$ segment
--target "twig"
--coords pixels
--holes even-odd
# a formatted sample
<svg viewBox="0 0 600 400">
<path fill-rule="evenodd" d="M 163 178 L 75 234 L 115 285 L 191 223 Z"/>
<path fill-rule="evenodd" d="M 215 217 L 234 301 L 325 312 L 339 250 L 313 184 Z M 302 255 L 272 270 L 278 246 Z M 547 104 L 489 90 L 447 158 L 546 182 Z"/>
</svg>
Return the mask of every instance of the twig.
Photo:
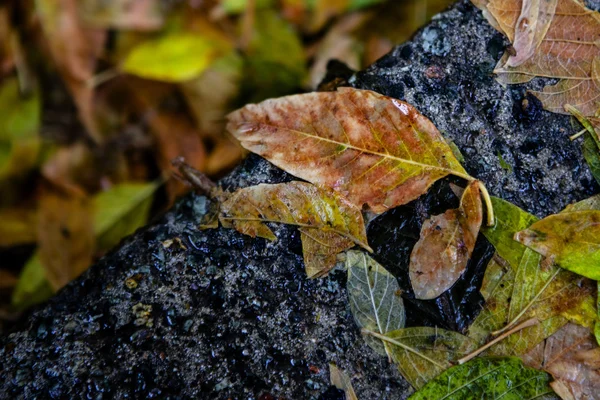
<svg viewBox="0 0 600 400">
<path fill-rule="evenodd" d="M 540 321 L 536 318 L 532 318 L 525 321 L 494 339 L 478 349 L 457 361 L 458 365 L 463 364 L 475 357 L 492 346 L 506 338 L 514 333 L 531 326 L 537 325 Z"/>
</svg>

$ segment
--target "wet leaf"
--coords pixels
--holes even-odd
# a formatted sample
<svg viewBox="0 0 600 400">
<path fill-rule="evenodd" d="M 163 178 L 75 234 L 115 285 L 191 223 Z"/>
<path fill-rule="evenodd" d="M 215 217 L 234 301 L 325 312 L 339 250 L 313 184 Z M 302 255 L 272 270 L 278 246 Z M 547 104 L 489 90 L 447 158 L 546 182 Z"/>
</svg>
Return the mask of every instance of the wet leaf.
<svg viewBox="0 0 600 400">
<path fill-rule="evenodd" d="M 467 363 L 453 367 L 444 372 L 410 397 L 409 400 L 435 400 L 439 399 L 456 400 L 461 400 L 469 398 L 516 400 L 539 399 L 546 395 L 552 396 L 553 392 L 549 385 L 549 377 L 547 373 L 530 368 L 525 367 L 519 358 L 476 358 Z"/>
<path fill-rule="evenodd" d="M 405 312 L 400 288 L 395 277 L 368 255 L 358 251 L 347 251 L 346 256 L 346 265 L 348 272 L 348 279 L 347 286 L 351 311 L 355 320 L 360 327 L 376 333 L 384 335 L 388 332 L 403 328 L 405 323 Z M 364 336 L 368 344 L 376 351 L 381 354 L 392 354 L 389 343 L 381 341 L 370 336 Z"/>
<path fill-rule="evenodd" d="M 416 389 L 420 389 L 429 381 L 437 376 L 445 370 L 451 367 L 455 361 L 475 350 L 478 346 L 474 341 L 459 333 L 432 327 L 411 327 L 388 332 L 385 336 L 402 345 L 395 345 L 391 342 L 386 342 L 389 346 L 392 359 L 405 379 Z"/>
<path fill-rule="evenodd" d="M 304 182 L 295 181 L 281 184 L 262 184 L 238 190 L 221 205 L 220 223 L 225 227 L 234 228 L 244 234 L 254 237 L 258 236 L 275 241 L 276 237 L 265 223 L 274 222 L 295 225 L 300 227 L 303 245 L 306 272 L 309 277 L 316 277 L 326 275 L 335 266 L 337 254 L 357 244 L 369 250 L 362 215 L 359 210 L 346 202 L 334 193 L 323 190 Z"/>
<path fill-rule="evenodd" d="M 474 181 L 467 187 L 462 196 L 459 208 L 448 210 L 443 214 L 433 216 L 423 223 L 419 240 L 413 249 L 409 267 L 410 279 L 416 299 L 433 299 L 450 288 L 463 273 L 474 248 L 481 224 L 483 214 L 478 180 Z"/>
<path fill-rule="evenodd" d="M 450 174 L 473 180 L 466 173 L 434 125 L 409 104 L 370 91 L 341 88 L 336 92 L 324 92 L 290 96 L 249 105 L 228 115 L 227 129 L 239 140 L 245 148 L 262 156 L 281 168 L 312 183 L 333 188 L 342 194 L 359 207 L 367 204 L 376 214 L 413 200 L 422 194 L 437 180 Z"/>
<path fill-rule="evenodd" d="M 159 0 L 85 0 L 81 2 L 81 13 L 85 21 L 96 26 L 106 28 L 144 30 L 156 30 L 162 27 L 164 20 L 164 7 Z"/>
<path fill-rule="evenodd" d="M 351 381 L 347 374 L 341 370 L 333 363 L 329 363 L 330 381 L 332 385 L 339 389 L 344 391 L 347 400 L 358 400 L 351 383 Z"/>
<path fill-rule="evenodd" d="M 121 69 L 125 72 L 145 78 L 168 82 L 183 82 L 200 76 L 211 64 L 217 58 L 229 50 L 227 43 L 221 43 L 213 38 L 196 33 L 182 32 L 174 32 L 143 42 L 132 49 L 123 62 Z"/>
<path fill-rule="evenodd" d="M 600 280 L 600 210 L 563 212 L 549 216 L 535 223 L 528 228 L 519 232 L 514 236 L 516 240 L 543 255 L 551 258 L 562 267 L 591 279 Z"/>
<path fill-rule="evenodd" d="M 503 200 L 492 198 L 496 214 L 496 227 L 481 229 L 503 259 L 510 265 L 502 275 L 504 269 L 496 267 L 487 270 L 484 279 L 485 285 L 481 290 L 488 296 L 484 308 L 469 328 L 469 336 L 482 344 L 492 333 L 534 317 L 541 322 L 510 336 L 490 349 L 490 354 L 501 355 L 522 355 L 566 324 L 567 318 L 561 314 L 569 311 L 569 318 L 576 319 L 584 310 L 580 309 L 581 305 L 595 291 L 588 280 L 554 266 L 542 266 L 540 255 L 512 239 L 514 234 L 536 220 L 534 216 Z"/>
<path fill-rule="evenodd" d="M 591 134 L 586 133 L 584 139 L 582 150 L 585 159 L 595 180 L 600 184 L 600 149 L 597 145 Z"/>
<path fill-rule="evenodd" d="M 92 209 L 89 199 L 77 196 L 63 196 L 47 191 L 42 196 L 39 207 L 38 236 L 39 255 L 43 267 L 46 273 L 46 277 L 55 291 L 61 288 L 84 271 L 91 264 L 94 245 L 92 223 Z"/>
<path fill-rule="evenodd" d="M 575 105 L 585 116 L 593 116 L 598 109 L 598 78 L 600 71 L 600 49 L 597 45 L 596 41 L 600 27 L 600 19 L 597 12 L 586 8 L 584 4 L 577 0 L 566 0 L 558 2 L 552 19 L 548 27 L 548 18 L 552 15 L 553 2 L 536 0 L 527 1 L 515 0 L 478 0 L 474 2 L 484 10 L 484 15 L 492 25 L 507 35 L 513 44 L 524 43 L 524 46 L 516 46 L 524 49 L 523 56 L 509 57 L 507 53 L 499 62 L 494 71 L 498 76 L 498 80 L 505 83 L 522 83 L 537 77 L 557 78 L 562 80 L 552 86 L 546 86 L 542 92 L 533 92 L 542 102 L 546 109 L 553 112 L 567 114 L 564 108 L 565 104 Z M 535 5 L 539 6 L 534 32 L 528 28 L 531 24 L 523 18 L 529 18 L 528 14 L 534 14 Z M 531 54 L 533 46 L 536 50 Z"/>
<path fill-rule="evenodd" d="M 572 324 L 567 324 L 560 330 L 548 338 L 522 357 L 526 365 L 538 369 L 544 370 L 551 374 L 574 399 L 594 399 L 600 391 L 600 349 L 595 341 L 593 336 L 587 328 Z"/>
<path fill-rule="evenodd" d="M 47 39 L 51 55 L 77 106 L 80 118 L 86 129 L 93 139 L 98 142 L 102 141 L 101 134 L 97 124 L 94 108 L 94 96 L 93 89 L 88 83 L 94 75 L 97 59 L 102 53 L 107 33 L 103 29 L 89 28 L 80 18 L 77 0 L 35 0 L 36 11 Z"/>
</svg>

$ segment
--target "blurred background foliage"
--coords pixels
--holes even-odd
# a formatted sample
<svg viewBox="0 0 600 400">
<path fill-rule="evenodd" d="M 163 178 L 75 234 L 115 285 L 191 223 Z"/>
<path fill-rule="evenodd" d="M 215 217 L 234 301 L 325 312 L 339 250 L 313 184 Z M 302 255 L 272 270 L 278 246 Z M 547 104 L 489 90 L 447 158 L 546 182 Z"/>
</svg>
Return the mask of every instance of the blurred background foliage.
<svg viewBox="0 0 600 400">
<path fill-rule="evenodd" d="M 8 0 L 0 6 L 0 329 L 29 307 L 48 298 L 126 236 L 169 207 L 189 188 L 174 176 L 171 160 L 182 155 L 188 164 L 216 179 L 231 170 L 244 156 L 242 149 L 223 131 L 226 113 L 247 103 L 283 95 L 315 90 L 325 74 L 328 62 L 334 58 L 358 71 L 388 52 L 393 46 L 406 40 L 434 14 L 443 10 L 451 0 L 42 0 Z"/>
</svg>

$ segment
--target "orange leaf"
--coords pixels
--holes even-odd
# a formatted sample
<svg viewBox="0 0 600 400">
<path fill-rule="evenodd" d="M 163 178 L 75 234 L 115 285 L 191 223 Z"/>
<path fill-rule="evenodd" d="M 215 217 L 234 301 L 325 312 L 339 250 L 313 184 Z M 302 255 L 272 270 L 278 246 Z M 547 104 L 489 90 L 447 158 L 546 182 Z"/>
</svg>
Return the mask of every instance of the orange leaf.
<svg viewBox="0 0 600 400">
<path fill-rule="evenodd" d="M 472 254 L 482 221 L 482 207 L 478 181 L 474 181 L 464 191 L 459 209 L 451 209 L 440 215 L 433 216 L 423 224 L 419 240 L 412 250 L 409 271 L 412 287 L 417 299 L 434 299 L 450 288 L 463 273 Z"/>
<path fill-rule="evenodd" d="M 472 181 L 432 122 L 407 103 L 369 91 L 346 88 L 341 88 L 336 92 L 326 92 L 289 96 L 248 105 L 228 115 L 227 129 L 238 139 L 245 148 L 264 157 L 279 167 L 312 183 L 329 187 L 339 192 L 359 208 L 366 204 L 377 214 L 415 199 L 423 193 L 437 180 L 450 174 Z"/>
</svg>

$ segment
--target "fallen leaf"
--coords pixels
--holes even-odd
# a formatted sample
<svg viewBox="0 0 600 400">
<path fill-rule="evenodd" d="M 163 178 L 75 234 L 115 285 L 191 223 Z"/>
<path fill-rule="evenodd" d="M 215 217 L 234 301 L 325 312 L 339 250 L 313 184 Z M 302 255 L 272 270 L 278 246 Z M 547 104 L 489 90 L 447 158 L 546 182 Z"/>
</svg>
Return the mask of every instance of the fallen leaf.
<svg viewBox="0 0 600 400">
<path fill-rule="evenodd" d="M 332 385 L 341 390 L 345 392 L 346 400 L 358 400 L 358 399 L 352 386 L 351 381 L 347 374 L 342 371 L 333 363 L 329 363 L 330 381 Z"/>
<path fill-rule="evenodd" d="M 0 209 L 0 247 L 7 247 L 30 243 L 35 243 L 37 236 L 37 214 L 35 210 L 20 208 L 11 208 L 7 209 Z"/>
<path fill-rule="evenodd" d="M 499 81 L 505 83 L 524 83 L 536 77 L 559 78 L 559 82 L 552 86 L 546 86 L 543 91 L 532 93 L 542 101 L 544 108 L 552 112 L 566 114 L 564 104 L 573 104 L 587 116 L 593 116 L 598 109 L 598 99 L 600 95 L 598 88 L 598 79 L 600 72 L 600 48 L 596 45 L 600 24 L 598 13 L 585 7 L 583 3 L 577 0 L 564 0 L 558 2 L 553 16 L 550 22 L 554 1 L 526 0 L 475 0 L 475 4 L 484 10 L 484 15 L 493 26 L 505 34 L 521 50 L 523 57 L 519 55 L 511 57 L 507 54 L 500 60 L 494 71 L 498 76 Z M 537 19 L 530 21 L 526 20 L 537 13 Z"/>
<path fill-rule="evenodd" d="M 46 273 L 40 259 L 39 251 L 36 251 L 26 263 L 21 272 L 16 286 L 11 295 L 11 304 L 17 310 L 24 310 L 36 304 L 38 304 L 50 298 L 55 292 L 46 277 Z"/>
<path fill-rule="evenodd" d="M 576 108 L 567 104 L 564 109 L 572 114 L 581 124 L 586 129 L 582 132 L 585 135 L 582 149 L 583 154 L 590 168 L 591 173 L 598 183 L 600 183 L 600 118 L 594 117 L 586 117 Z M 579 133 L 570 138 L 573 139 L 579 135 Z"/>
<path fill-rule="evenodd" d="M 359 251 L 347 251 L 346 256 L 346 265 L 348 272 L 347 288 L 349 297 L 350 307 L 355 320 L 360 327 L 369 331 L 382 335 L 395 330 L 403 328 L 405 323 L 405 311 L 400 289 L 396 278 L 369 256 Z M 371 336 L 365 336 L 365 340 L 374 350 L 383 355 L 387 354 L 391 357 L 392 351 L 388 342 L 379 340 Z"/>
<path fill-rule="evenodd" d="M 553 391 L 549 386 L 549 377 L 547 373 L 530 368 L 525 367 L 519 358 L 486 358 L 482 357 L 474 359 L 467 363 L 450 368 L 434 379 L 408 399 L 413 400 L 438 400 L 491 399 L 533 399 L 542 398 L 546 395 L 552 395 Z"/>
<path fill-rule="evenodd" d="M 158 0 L 85 0 L 80 3 L 81 13 L 85 21 L 90 24 L 99 27 L 105 28 L 128 29 L 147 31 L 160 29 L 164 23 L 164 5 Z"/>
<path fill-rule="evenodd" d="M 409 269 L 412 288 L 417 299 L 434 299 L 450 288 L 463 273 L 472 254 L 481 224 L 483 214 L 478 180 L 474 181 L 467 187 L 462 196 L 459 209 L 450 209 L 443 214 L 433 216 L 424 222 L 422 226 L 419 240 L 412 250 Z"/>
<path fill-rule="evenodd" d="M 543 255 L 551 258 L 563 268 L 595 280 L 600 280 L 600 210 L 562 212 L 549 216 L 535 223 L 528 228 L 515 234 L 516 240 Z"/>
<path fill-rule="evenodd" d="M 568 324 L 548 338 L 522 357 L 525 364 L 530 367 L 547 371 L 567 389 L 572 398 L 590 400 L 595 399 L 600 390 L 600 355 L 598 346 L 588 328 L 572 324 Z"/>
<path fill-rule="evenodd" d="M 274 222 L 295 225 L 300 228 L 303 245 L 306 272 L 309 277 L 325 276 L 337 263 L 336 254 L 357 244 L 370 251 L 367 241 L 364 223 L 360 210 L 349 204 L 332 192 L 325 191 L 305 182 L 294 181 L 280 184 L 262 184 L 238 190 L 221 205 L 220 222 L 224 227 L 233 228 L 242 233 L 253 237 L 257 236 L 271 240 L 276 240 L 276 236 L 265 223 Z"/>
<path fill-rule="evenodd" d="M 422 194 L 437 180 L 450 174 L 469 180 L 473 180 L 464 170 L 434 125 L 409 104 L 370 91 L 345 88 L 339 88 L 337 92 L 326 92 L 303 94 L 268 100 L 257 105 L 251 104 L 228 115 L 227 128 L 247 149 L 264 157 L 279 167 L 292 174 L 316 184 L 333 188 L 359 207 L 367 204 L 373 212 L 379 213 L 413 200 Z"/>
<path fill-rule="evenodd" d="M 190 32 L 173 32 L 161 36 L 155 39 L 145 41 L 134 47 L 126 57 L 121 66 L 121 71 L 144 78 L 168 82 L 183 82 L 200 76 L 211 64 L 215 59 L 229 51 L 231 45 L 223 41 L 217 41 L 212 37 Z"/>
<path fill-rule="evenodd" d="M 87 27 L 80 18 L 79 11 L 79 2 L 75 0 L 35 0 L 36 11 L 41 23 L 53 59 L 77 106 L 80 118 L 88 133 L 97 142 L 102 142 L 102 137 L 95 117 L 94 106 L 94 96 L 93 89 L 88 83 L 94 75 L 97 61 L 103 50 L 106 37 L 106 30 Z"/>
<path fill-rule="evenodd" d="M 459 359 L 477 349 L 477 344 L 469 338 L 459 333 L 432 327 L 410 327 L 389 332 L 384 335 L 391 340 L 388 343 L 392 359 L 405 379 L 416 389 L 420 389 L 428 382 L 453 365 Z"/>
<path fill-rule="evenodd" d="M 230 137 L 222 137 L 217 140 L 215 145 L 208 155 L 205 168 L 207 175 L 218 177 L 231 170 L 235 167 L 247 152 L 243 149 L 237 141 Z"/>
<path fill-rule="evenodd" d="M 487 270 L 484 279 L 485 285 L 493 285 L 493 289 L 483 286 L 482 290 L 487 296 L 484 308 L 469 328 L 469 336 L 482 345 L 493 333 L 497 334 L 523 321 L 536 317 L 541 323 L 519 331 L 491 348 L 489 352 L 495 355 L 522 355 L 566 324 L 568 319 L 562 313 L 569 312 L 570 319 L 577 319 L 578 314 L 586 312 L 580 307 L 595 290 L 590 281 L 555 266 L 542 267 L 540 255 L 512 239 L 515 233 L 538 219 L 504 200 L 491 198 L 496 214 L 496 226 L 481 229 L 487 239 L 494 245 L 500 256 L 508 262 L 509 266 L 506 271 L 497 267 Z"/>
<path fill-rule="evenodd" d="M 55 291 L 61 288 L 83 272 L 91 264 L 94 245 L 92 223 L 92 211 L 89 199 L 78 196 L 64 196 L 46 190 L 40 198 L 38 224 L 38 238 L 39 254 L 42 265 L 46 273 L 46 277 Z"/>
</svg>

